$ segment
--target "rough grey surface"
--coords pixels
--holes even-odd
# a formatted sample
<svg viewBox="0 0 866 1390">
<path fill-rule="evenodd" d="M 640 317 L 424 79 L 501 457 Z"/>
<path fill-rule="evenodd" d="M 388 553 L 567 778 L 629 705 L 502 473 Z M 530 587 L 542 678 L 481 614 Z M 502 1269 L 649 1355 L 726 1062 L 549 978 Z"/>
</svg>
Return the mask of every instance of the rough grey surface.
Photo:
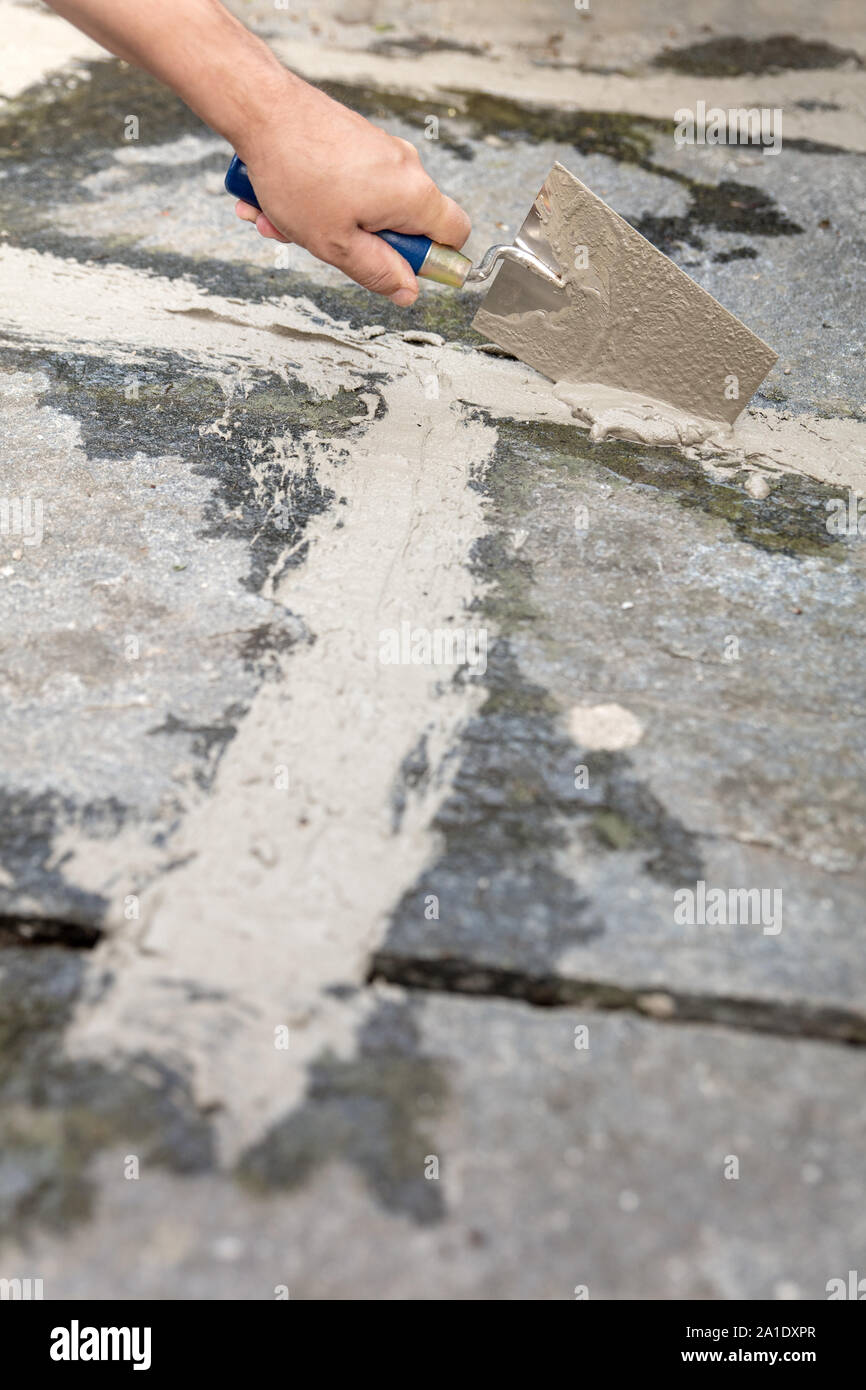
<svg viewBox="0 0 866 1390">
<path fill-rule="evenodd" d="M 756 403 L 773 462 L 705 460 L 616 442 L 592 444 L 533 373 L 486 353 L 470 326 L 477 300 L 428 288 L 409 314 L 374 300 L 294 247 L 284 259 L 232 217 L 220 184 L 229 151 L 156 84 L 111 61 L 64 62 L 61 20 L 28 32 L 35 85 L 0 106 L 0 408 L 3 466 L 0 601 L 4 758 L 0 790 L 1 1276 L 45 1278 L 46 1297 L 387 1298 L 600 1298 L 816 1298 L 862 1259 L 863 895 L 863 535 L 828 532 L 828 508 L 864 475 L 863 238 L 862 34 L 842 6 L 737 19 L 739 33 L 768 40 L 744 54 L 723 4 L 682 5 L 675 35 L 630 3 L 559 34 L 560 8 L 495 7 L 440 7 L 440 18 L 336 0 L 315 21 L 254 3 L 242 13 L 299 67 L 311 62 L 336 95 L 420 146 L 430 170 L 473 214 L 473 254 L 513 233 L 549 166 L 559 158 L 781 353 Z M 784 104 L 791 134 L 779 158 L 740 148 L 674 148 L 671 121 L 684 82 L 709 101 Z M 677 924 L 674 894 L 697 886 L 782 893 L 782 931 Z M 485 631 L 484 667 L 383 666 L 379 634 L 400 627 Z M 25 498 L 44 506 L 38 544 L 14 519 Z M 123 140 L 127 114 L 140 117 L 140 140 Z M 0 0 L 13 23 L 37 12 Z"/>
<path fill-rule="evenodd" d="M 177 1176 L 154 1154 L 142 1159 L 138 1181 L 123 1178 L 131 1128 L 111 1115 L 115 1145 L 102 1154 L 92 1173 L 99 1195 L 87 1218 L 69 1226 L 65 1253 L 39 1232 L 27 1244 L 29 1265 L 46 1280 L 46 1297 L 105 1297 L 106 1242 L 119 1230 L 138 1256 L 112 1265 L 112 1296 L 269 1299 L 281 1285 L 292 1299 L 335 1299 L 822 1298 L 827 1281 L 856 1266 L 864 1238 L 861 1168 L 864 1117 L 849 1101 L 861 1082 L 858 1053 L 794 1040 L 761 1039 L 721 1028 L 671 1027 L 585 1010 L 546 1011 L 500 1001 L 411 998 L 396 990 L 379 993 L 350 1063 L 325 1056 L 313 1068 L 305 1101 L 243 1157 L 236 1175 Z M 45 1132 L 57 1115 L 43 1099 L 38 1113 Z"/>
<path fill-rule="evenodd" d="M 762 501 L 752 500 L 735 477 L 713 485 L 668 452 L 621 444 L 579 445 L 567 426 L 501 425 L 497 455 L 487 475 L 492 531 L 475 552 L 489 614 L 510 633 L 495 646 L 486 677 L 487 701 L 464 733 L 455 789 L 436 817 L 447 847 L 397 909 L 378 967 L 388 978 L 420 981 L 425 963 L 431 983 L 463 974 L 477 987 L 479 966 L 519 977 L 488 988 L 527 993 L 556 976 L 564 993 L 593 981 L 635 992 L 662 986 L 676 994 L 702 997 L 707 1010 L 749 1000 L 758 1027 L 768 1005 L 779 1026 L 866 1038 L 864 978 L 857 916 L 864 885 L 861 862 L 864 774 L 859 696 L 864 674 L 848 624 L 863 605 L 863 555 L 858 539 L 837 542 L 824 530 L 825 489 L 786 478 Z M 675 894 L 700 882 L 711 888 L 747 887 L 780 893 L 780 918 L 729 925 L 676 924 Z M 637 746 L 616 751 L 582 746 L 568 731 L 569 709 L 612 702 L 628 709 L 644 730 Z M 424 903 L 434 893 L 440 902 L 438 921 L 425 920 Z"/>
</svg>

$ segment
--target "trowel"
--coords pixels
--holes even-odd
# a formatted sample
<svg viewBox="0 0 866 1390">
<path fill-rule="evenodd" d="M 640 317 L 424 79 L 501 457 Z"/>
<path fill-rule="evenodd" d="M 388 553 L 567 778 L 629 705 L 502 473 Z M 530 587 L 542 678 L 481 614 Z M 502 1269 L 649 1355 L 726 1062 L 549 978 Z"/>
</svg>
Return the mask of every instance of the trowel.
<svg viewBox="0 0 866 1390">
<path fill-rule="evenodd" d="M 775 352 L 558 162 L 553 166 L 512 244 L 492 246 L 476 265 L 459 251 L 424 238 L 386 230 L 376 233 L 402 254 L 417 276 L 455 287 L 486 282 L 497 272 L 472 325 L 487 338 L 554 381 L 594 383 L 666 402 L 682 410 L 733 423 L 776 360 Z M 245 166 L 235 154 L 225 179 L 226 189 L 237 198 L 259 207 Z"/>
</svg>

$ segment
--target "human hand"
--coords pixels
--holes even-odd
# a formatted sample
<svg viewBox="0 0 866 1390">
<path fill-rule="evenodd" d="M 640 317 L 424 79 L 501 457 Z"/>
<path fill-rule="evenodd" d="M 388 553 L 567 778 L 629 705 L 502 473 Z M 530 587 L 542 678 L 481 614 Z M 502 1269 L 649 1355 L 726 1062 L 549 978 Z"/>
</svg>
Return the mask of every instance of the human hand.
<svg viewBox="0 0 866 1390">
<path fill-rule="evenodd" d="M 312 86 L 287 73 L 286 92 L 271 105 L 272 115 L 254 120 L 238 146 L 263 211 L 241 201 L 236 206 L 237 216 L 254 223 L 261 235 L 303 246 L 316 257 L 340 269 L 357 283 L 406 307 L 418 294 L 417 279 L 403 257 L 373 233 L 385 229 L 421 235 L 459 249 L 471 230 L 468 216 L 452 199 L 442 194 L 424 169 L 413 145 L 390 135 Z"/>
</svg>

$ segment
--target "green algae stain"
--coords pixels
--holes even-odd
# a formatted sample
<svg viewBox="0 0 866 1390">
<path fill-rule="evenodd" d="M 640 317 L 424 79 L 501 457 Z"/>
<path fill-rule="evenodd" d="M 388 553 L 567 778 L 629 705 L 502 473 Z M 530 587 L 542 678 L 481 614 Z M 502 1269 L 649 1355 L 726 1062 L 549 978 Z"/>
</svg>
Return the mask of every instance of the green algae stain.
<svg viewBox="0 0 866 1390">
<path fill-rule="evenodd" d="M 172 141 L 183 135 L 210 133 L 201 120 L 175 95 L 149 75 L 120 61 L 102 60 L 81 65 L 75 74 L 54 74 L 3 105 L 0 115 L 0 160 L 35 162 L 39 173 L 39 166 L 52 166 L 61 171 L 72 161 L 112 160 L 115 151 L 128 144 L 124 136 L 126 119 L 131 113 L 138 118 L 140 144 L 151 145 Z"/>
<path fill-rule="evenodd" d="M 502 485 L 509 493 L 515 486 L 514 473 L 523 473 L 529 463 L 543 470 L 564 471 L 578 480 L 587 468 L 604 470 L 629 484 L 650 488 L 672 498 L 680 506 L 726 524 L 735 539 L 771 552 L 802 558 L 815 555 L 839 561 L 845 557 L 845 545 L 827 530 L 827 502 L 837 495 L 833 489 L 797 474 L 785 474 L 775 479 L 768 499 L 754 499 L 744 490 L 745 473 L 734 474 L 730 481 L 720 482 L 709 477 L 698 462 L 687 459 L 678 451 L 613 440 L 592 444 L 585 433 L 568 424 L 500 422 L 496 469 L 505 473 Z"/>
<path fill-rule="evenodd" d="M 598 812 L 593 818 L 592 825 L 596 834 L 604 845 L 608 848 L 616 850 L 625 850 L 631 848 L 638 837 L 638 831 L 622 815 L 610 810 Z"/>
<path fill-rule="evenodd" d="M 653 59 L 654 66 L 693 76 L 708 77 L 735 77 L 795 70 L 799 71 L 835 69 L 847 63 L 863 66 L 862 61 L 853 50 L 840 48 L 822 40 L 805 40 L 795 35 L 783 34 L 756 39 L 733 35 L 726 35 L 677 48 L 666 48 Z"/>
<path fill-rule="evenodd" d="M 434 114 L 440 122 L 439 143 L 449 148 L 456 143 L 462 150 L 463 142 L 449 136 L 449 130 L 465 129 L 476 141 L 490 135 L 503 139 L 539 143 L 548 142 L 569 144 L 583 154 L 603 154 L 621 162 L 638 162 L 651 156 L 653 136 L 673 130 L 673 122 L 612 112 L 564 111 L 556 107 L 523 103 L 501 95 L 455 88 L 450 99 L 435 101 L 406 92 L 341 82 L 318 83 L 328 94 L 371 119 L 395 118 L 422 130 L 428 117 Z"/>
<path fill-rule="evenodd" d="M 673 120 L 633 116 L 626 113 L 591 111 L 565 111 L 558 107 L 519 102 L 500 95 L 455 89 L 453 106 L 419 99 L 407 93 L 346 84 L 327 84 L 330 94 L 362 113 L 381 120 L 392 116 L 421 129 L 429 114 L 436 114 L 446 129 L 465 129 L 478 141 L 491 134 L 501 140 L 569 145 L 582 156 L 603 155 L 620 163 L 633 164 L 681 186 L 691 199 L 687 214 L 674 218 L 660 218 L 645 214 L 634 223 L 638 230 L 667 254 L 679 242 L 701 247 L 697 227 L 776 237 L 799 234 L 804 229 L 778 209 L 772 197 L 759 188 L 728 180 L 713 185 L 655 161 L 653 152 L 660 137 L 672 141 L 675 127 Z"/>
</svg>

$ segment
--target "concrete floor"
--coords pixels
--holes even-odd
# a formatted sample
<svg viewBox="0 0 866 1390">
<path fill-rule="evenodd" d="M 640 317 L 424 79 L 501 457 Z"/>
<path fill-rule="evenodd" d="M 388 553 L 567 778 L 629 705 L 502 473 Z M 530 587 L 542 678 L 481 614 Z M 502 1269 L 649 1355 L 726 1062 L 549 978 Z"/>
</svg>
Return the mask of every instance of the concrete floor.
<svg viewBox="0 0 866 1390">
<path fill-rule="evenodd" d="M 859 4 L 686 4 L 653 20 L 637 3 L 579 13 L 563 0 L 472 6 L 341 0 L 285 11 L 257 2 L 233 6 L 295 68 L 420 147 L 430 171 L 473 215 L 472 253 L 512 235 L 554 159 L 561 160 L 773 346 L 780 358 L 749 410 L 750 451 L 714 459 L 615 441 L 593 444 L 539 375 L 490 351 L 470 326 L 478 299 L 428 287 L 409 313 L 373 299 L 295 247 L 279 251 L 234 219 L 220 186 L 229 151 L 175 100 L 36 6 L 1 0 L 15 53 L 0 82 L 0 411 L 4 484 L 0 562 L 4 755 L 0 806 L 0 1278 L 42 1277 L 47 1298 L 815 1298 L 864 1260 L 864 762 L 863 543 L 856 501 L 866 490 L 862 212 L 866 211 L 866 26 Z M 784 109 L 784 150 L 673 145 L 673 111 L 695 102 Z M 684 921 L 678 905 L 700 885 L 764 893 L 761 918 L 733 925 Z M 424 638 L 469 657 L 430 664 L 381 658 Z"/>
</svg>

